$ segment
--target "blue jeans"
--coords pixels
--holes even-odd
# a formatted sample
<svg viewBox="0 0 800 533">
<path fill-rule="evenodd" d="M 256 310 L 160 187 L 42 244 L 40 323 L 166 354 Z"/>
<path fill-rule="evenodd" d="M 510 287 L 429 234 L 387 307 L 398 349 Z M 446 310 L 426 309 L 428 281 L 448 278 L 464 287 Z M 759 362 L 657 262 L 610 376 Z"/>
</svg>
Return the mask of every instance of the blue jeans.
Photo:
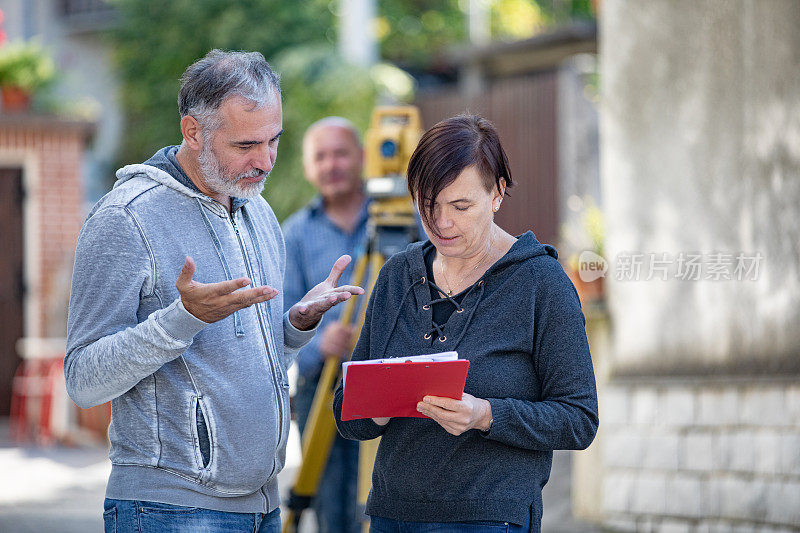
<svg viewBox="0 0 800 533">
<path fill-rule="evenodd" d="M 525 524 L 519 525 L 507 522 L 497 521 L 444 522 L 404 522 L 376 516 L 370 516 L 370 533 L 519 533 L 528 532 L 530 528 L 529 519 Z"/>
<path fill-rule="evenodd" d="M 105 533 L 225 533 L 229 532 L 256 533 L 280 533 L 281 529 L 280 508 L 268 514 L 258 513 L 238 513 L 224 512 L 192 507 L 185 507 L 146 501 L 118 500 L 106 499 L 104 503 L 105 512 L 103 514 Z"/>
</svg>

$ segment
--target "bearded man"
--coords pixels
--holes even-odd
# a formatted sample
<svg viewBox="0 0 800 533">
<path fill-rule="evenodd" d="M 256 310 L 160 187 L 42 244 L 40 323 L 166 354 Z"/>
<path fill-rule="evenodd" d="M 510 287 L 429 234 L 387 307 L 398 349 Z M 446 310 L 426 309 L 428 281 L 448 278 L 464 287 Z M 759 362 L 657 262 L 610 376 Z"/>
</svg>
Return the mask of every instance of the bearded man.
<svg viewBox="0 0 800 533">
<path fill-rule="evenodd" d="M 83 408 L 111 401 L 112 421 L 109 429 L 111 470 L 106 492 L 104 519 L 106 531 L 125 532 L 210 531 L 280 532 L 277 474 L 283 468 L 289 426 L 288 367 L 294 354 L 313 337 L 322 314 L 363 289 L 337 283 L 351 258 L 339 256 L 327 277 L 284 313 L 282 293 L 285 258 L 284 238 L 271 208 L 260 194 L 275 163 L 283 123 L 279 80 L 260 53 L 214 51 L 185 70 L 178 99 L 183 144 L 164 148 L 144 163 L 120 168 L 115 186 L 91 209 L 78 238 L 69 311 L 67 349 L 64 365 L 68 393 Z"/>
</svg>

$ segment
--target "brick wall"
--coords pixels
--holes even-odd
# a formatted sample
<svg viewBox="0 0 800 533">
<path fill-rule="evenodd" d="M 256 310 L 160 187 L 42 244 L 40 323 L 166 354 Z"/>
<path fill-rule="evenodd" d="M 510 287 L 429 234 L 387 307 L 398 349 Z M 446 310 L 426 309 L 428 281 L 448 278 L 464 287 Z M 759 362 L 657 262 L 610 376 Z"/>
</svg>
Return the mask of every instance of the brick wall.
<svg viewBox="0 0 800 533">
<path fill-rule="evenodd" d="M 38 116 L 20 115 L 0 116 L 0 165 L 23 167 L 23 179 L 26 195 L 24 238 L 28 261 L 25 266 L 28 276 L 26 304 L 33 305 L 37 311 L 27 328 L 26 335 L 32 337 L 53 337 L 64 336 L 69 277 L 76 240 L 85 214 L 81 164 L 90 128 L 89 124 Z"/>
<path fill-rule="evenodd" d="M 622 531 L 728 532 L 739 531 L 777 532 L 800 530 L 800 383 L 772 380 L 731 383 L 698 380 L 678 382 L 621 382 L 607 384 L 601 400 L 603 431 L 603 455 L 606 471 L 604 479 L 602 504 L 608 527 Z"/>
</svg>

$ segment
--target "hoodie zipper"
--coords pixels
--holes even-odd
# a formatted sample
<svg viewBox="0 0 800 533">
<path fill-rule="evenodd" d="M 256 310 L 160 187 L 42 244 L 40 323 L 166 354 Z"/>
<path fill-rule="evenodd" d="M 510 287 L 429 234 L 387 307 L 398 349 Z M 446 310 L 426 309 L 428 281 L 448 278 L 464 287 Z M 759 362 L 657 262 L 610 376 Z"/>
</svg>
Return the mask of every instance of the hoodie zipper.
<svg viewBox="0 0 800 533">
<path fill-rule="evenodd" d="M 277 399 L 278 413 L 278 435 L 279 437 L 275 453 L 277 453 L 281 446 L 283 441 L 283 413 L 282 388 L 281 384 L 277 382 L 277 374 L 276 369 L 279 366 L 273 361 L 273 357 L 275 350 L 271 345 L 270 336 L 267 331 L 258 306 L 256 306 L 256 312 L 265 342 L 267 351 L 267 357 L 272 375 L 274 388 Z M 255 279 L 252 272 L 248 256 L 239 229 L 238 225 L 235 220 L 235 213 L 228 216 L 236 235 L 243 255 L 246 268 L 248 275 L 255 285 Z M 275 464 L 273 464 L 273 473 L 275 468 Z M 261 280 L 262 283 L 267 280 Z M 282 371 L 280 375 L 282 380 Z"/>
</svg>

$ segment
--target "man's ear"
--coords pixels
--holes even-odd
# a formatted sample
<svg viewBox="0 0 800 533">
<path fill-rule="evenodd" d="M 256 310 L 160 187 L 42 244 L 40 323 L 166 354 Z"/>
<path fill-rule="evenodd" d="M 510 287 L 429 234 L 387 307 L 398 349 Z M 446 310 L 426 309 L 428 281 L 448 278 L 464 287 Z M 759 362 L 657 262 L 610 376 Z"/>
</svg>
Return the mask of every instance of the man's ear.
<svg viewBox="0 0 800 533">
<path fill-rule="evenodd" d="M 184 141 L 188 147 L 195 151 L 199 151 L 202 150 L 202 133 L 200 125 L 195 118 L 189 115 L 185 115 L 180 122 L 180 127 Z"/>
</svg>

